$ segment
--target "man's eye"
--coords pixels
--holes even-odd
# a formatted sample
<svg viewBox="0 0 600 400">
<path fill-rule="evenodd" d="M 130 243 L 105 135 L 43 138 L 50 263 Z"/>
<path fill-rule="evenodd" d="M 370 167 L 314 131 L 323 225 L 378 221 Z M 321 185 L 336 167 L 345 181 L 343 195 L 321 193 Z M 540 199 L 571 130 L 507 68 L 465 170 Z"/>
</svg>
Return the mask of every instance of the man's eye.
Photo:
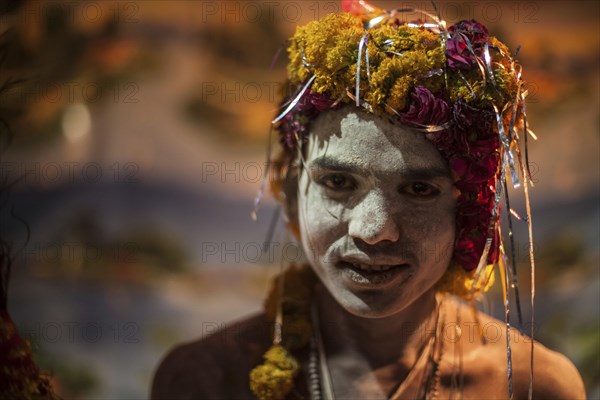
<svg viewBox="0 0 600 400">
<path fill-rule="evenodd" d="M 429 198 L 438 195 L 440 191 L 435 187 L 427 183 L 423 182 L 414 182 L 405 187 L 404 190 L 409 194 L 414 196 L 419 197 Z"/>
<path fill-rule="evenodd" d="M 321 179 L 319 183 L 329 189 L 337 191 L 342 191 L 351 190 L 355 188 L 354 180 L 348 177 L 341 175 L 328 175 Z"/>
</svg>

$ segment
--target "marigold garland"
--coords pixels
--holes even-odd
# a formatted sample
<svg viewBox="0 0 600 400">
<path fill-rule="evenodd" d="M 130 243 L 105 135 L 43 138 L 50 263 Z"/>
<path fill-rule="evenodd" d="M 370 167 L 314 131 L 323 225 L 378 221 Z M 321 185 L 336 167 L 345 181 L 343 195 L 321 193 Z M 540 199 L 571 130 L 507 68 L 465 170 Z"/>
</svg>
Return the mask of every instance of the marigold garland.
<svg viewBox="0 0 600 400">
<path fill-rule="evenodd" d="M 271 400 L 284 399 L 293 386 L 293 381 L 299 370 L 299 366 L 291 351 L 303 348 L 309 341 L 312 333 L 311 324 L 309 316 L 310 302 L 317 278 L 308 266 L 302 266 L 290 265 L 285 271 L 274 279 L 264 305 L 266 316 L 270 323 L 275 323 L 278 308 L 281 307 L 282 315 L 282 343 L 273 345 L 264 355 L 265 362 L 253 369 L 250 373 L 250 387 L 253 393 L 261 400 Z"/>
</svg>

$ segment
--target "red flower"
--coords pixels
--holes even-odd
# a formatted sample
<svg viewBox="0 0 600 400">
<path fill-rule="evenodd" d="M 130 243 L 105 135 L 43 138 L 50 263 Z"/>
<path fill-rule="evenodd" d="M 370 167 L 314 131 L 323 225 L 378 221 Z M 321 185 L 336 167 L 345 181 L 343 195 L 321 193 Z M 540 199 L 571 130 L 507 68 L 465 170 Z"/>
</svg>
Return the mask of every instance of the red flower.
<svg viewBox="0 0 600 400">
<path fill-rule="evenodd" d="M 460 189 L 463 190 L 459 185 L 460 183 L 464 183 L 468 185 L 476 185 L 479 187 L 486 183 L 495 176 L 497 165 L 497 159 L 494 154 L 479 160 L 473 159 L 462 156 L 453 156 L 449 161 L 450 167 L 459 179 L 456 186 Z M 470 192 L 474 190 L 466 190 Z"/>
<path fill-rule="evenodd" d="M 448 28 L 450 35 L 446 43 L 446 52 L 448 67 L 455 69 L 470 69 L 477 66 L 477 58 L 482 56 L 484 45 L 488 39 L 488 32 L 486 27 L 482 24 L 474 20 L 463 20 Z"/>
<path fill-rule="evenodd" d="M 320 113 L 332 107 L 335 101 L 330 98 L 326 95 L 313 92 L 308 92 L 303 95 L 294 107 L 281 121 L 279 126 L 280 142 L 286 150 L 293 152 L 300 142 L 306 142 L 309 131 L 309 127 L 310 121 L 316 117 Z M 294 98 L 286 98 L 282 104 L 283 109 Z"/>
<path fill-rule="evenodd" d="M 460 99 L 452 105 L 450 114 L 451 126 L 446 130 L 427 134 L 427 137 L 435 143 L 438 148 L 446 158 L 450 158 L 453 154 L 466 155 L 473 155 L 477 158 L 481 158 L 484 154 L 489 154 L 497 148 L 497 136 L 494 130 L 495 116 L 494 112 L 487 108 L 475 108 Z M 489 142 L 476 142 L 483 139 L 493 139 Z"/>
<path fill-rule="evenodd" d="M 473 140 L 490 136 L 495 135 L 494 127 L 495 121 L 495 114 L 491 108 L 476 108 L 469 105 L 461 99 L 460 99 L 454 103 L 452 108 L 453 128 L 456 132 L 457 137 L 460 134 L 466 138 Z"/>
<path fill-rule="evenodd" d="M 499 147 L 499 139 L 497 135 L 490 137 L 490 138 L 479 140 L 469 143 L 469 155 L 476 159 L 482 159 L 486 158 L 493 164 L 497 165 L 497 160 L 496 153 Z"/>
<path fill-rule="evenodd" d="M 454 258 L 465 270 L 469 271 L 473 270 L 477 267 L 483 248 L 481 244 L 469 239 L 462 239 L 457 241 L 455 247 Z"/>
<path fill-rule="evenodd" d="M 303 97 L 306 97 L 317 113 L 319 113 L 331 108 L 334 103 L 334 100 L 324 94 L 315 93 L 311 92 Z"/>
<path fill-rule="evenodd" d="M 441 125 L 447 122 L 449 114 L 449 108 L 445 100 L 439 97 L 437 97 L 424 86 L 416 86 L 411 93 L 411 103 L 407 112 L 401 114 L 402 122 L 410 124 L 427 125 Z"/>
</svg>

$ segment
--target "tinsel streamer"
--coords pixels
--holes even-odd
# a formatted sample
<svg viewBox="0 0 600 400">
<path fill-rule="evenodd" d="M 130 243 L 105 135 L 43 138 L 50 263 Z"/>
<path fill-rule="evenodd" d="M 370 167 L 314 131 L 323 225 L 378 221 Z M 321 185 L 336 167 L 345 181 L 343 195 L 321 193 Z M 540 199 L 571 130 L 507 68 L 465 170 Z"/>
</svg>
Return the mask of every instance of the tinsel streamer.
<svg viewBox="0 0 600 400">
<path fill-rule="evenodd" d="M 278 281 L 279 286 L 277 287 L 278 293 L 278 301 L 277 308 L 273 330 L 273 345 L 280 345 L 282 342 L 282 335 L 283 313 L 284 290 L 285 288 L 285 275 L 283 272 L 283 261 L 280 265 L 279 282 Z"/>
<path fill-rule="evenodd" d="M 366 65 L 367 79 L 369 83 L 371 82 L 370 65 L 369 54 L 368 47 L 365 52 L 365 61 Z"/>
<path fill-rule="evenodd" d="M 530 170 L 529 164 L 528 147 L 528 135 L 530 131 L 527 126 L 526 103 L 525 99 L 526 97 L 526 93 L 521 93 L 521 105 L 523 117 L 523 126 L 524 146 L 526 169 L 527 174 L 530 182 L 532 180 L 532 176 Z"/>
<path fill-rule="evenodd" d="M 535 298 L 535 264 L 533 243 L 532 222 L 529 192 L 529 183 L 527 174 L 524 175 L 524 189 L 526 204 L 527 217 L 529 240 L 529 254 L 531 270 L 531 326 L 530 335 L 531 339 L 530 362 L 530 378 L 528 399 L 531 400 L 533 393 L 533 379 L 534 357 L 534 314 L 535 310 L 534 306 Z"/>
<path fill-rule="evenodd" d="M 451 125 L 451 122 L 447 122 L 441 125 L 432 125 L 414 124 L 414 128 L 423 132 L 428 133 L 433 133 L 441 131 L 448 129 Z"/>
<path fill-rule="evenodd" d="M 358 57 L 356 69 L 356 78 L 355 95 L 356 99 L 355 103 L 358 108 L 360 105 L 360 82 L 361 68 L 362 52 L 368 38 L 368 33 L 365 32 L 361 38 L 358 45 Z M 368 48 L 366 52 L 368 53 Z"/>
<path fill-rule="evenodd" d="M 459 33 L 467 47 L 467 49 L 473 56 L 476 61 L 478 67 L 482 77 L 484 87 L 486 84 L 487 86 L 487 78 L 485 64 L 475 52 L 471 43 L 468 37 L 464 34 L 463 33 Z M 496 90 L 497 90 L 495 83 L 493 85 Z"/>
<path fill-rule="evenodd" d="M 470 290 L 470 297 L 472 298 L 480 281 L 481 273 L 487 264 L 487 259 L 492 243 L 497 223 L 497 217 L 502 191 L 502 186 L 500 180 L 502 178 L 496 178 L 496 191 L 494 199 L 494 203 L 488 229 L 486 240 L 483 251 L 474 276 L 473 284 Z M 505 169 L 506 161 L 502 161 L 499 177 L 503 176 L 505 173 Z"/>
<path fill-rule="evenodd" d="M 518 145 L 519 136 L 517 131 L 515 128 L 516 119 L 518 108 L 520 102 L 523 83 L 521 79 L 521 67 L 515 68 L 515 61 L 511 59 L 511 69 L 515 75 L 516 79 L 517 87 L 517 91 L 514 99 L 513 100 L 513 106 L 509 128 L 509 131 L 513 137 Z"/>
<path fill-rule="evenodd" d="M 401 117 L 400 113 L 394 108 L 392 107 L 386 102 L 384 105 L 385 105 L 386 109 L 390 111 L 398 117 Z"/>
<path fill-rule="evenodd" d="M 494 103 L 493 106 L 495 113 L 498 126 L 499 136 L 504 148 L 504 157 L 506 157 L 508 161 L 509 168 L 514 189 L 520 187 L 520 181 L 517 174 L 514 163 L 514 157 L 512 153 L 510 143 L 505 131 L 501 116 L 497 106 Z"/>
<path fill-rule="evenodd" d="M 510 286 L 514 291 L 519 327 L 522 332 L 523 328 L 522 315 L 520 300 L 518 281 L 516 258 L 516 252 L 513 229 L 512 218 L 514 211 L 511 209 L 507 184 L 505 176 L 502 180 L 504 188 L 504 195 L 506 207 L 509 212 L 507 212 L 508 234 L 510 242 L 510 248 L 511 260 L 510 264 L 511 268 L 511 282 Z"/>
<path fill-rule="evenodd" d="M 431 30 L 438 30 L 439 32 L 439 29 L 435 29 L 439 27 L 437 24 L 429 23 L 424 23 L 420 24 L 414 23 L 406 23 L 406 26 L 413 28 L 423 28 Z"/>
<path fill-rule="evenodd" d="M 512 360 L 512 356 L 510 336 L 510 325 L 509 282 L 509 273 L 507 264 L 505 258 L 504 246 L 500 245 L 499 267 L 499 271 L 501 279 L 501 284 L 503 296 L 505 313 L 506 335 L 507 357 L 507 369 L 508 391 L 508 399 L 513 400 L 513 381 Z"/>
<path fill-rule="evenodd" d="M 527 127 L 527 123 L 525 99 L 527 93 L 522 93 L 521 98 L 523 117 L 523 130 L 525 151 L 526 169 L 526 173 L 523 173 L 524 185 L 524 192 L 525 196 L 528 230 L 529 254 L 531 273 L 531 320 L 530 335 L 531 339 L 530 356 L 530 377 L 528 399 L 531 400 L 533 395 L 533 381 L 534 359 L 534 339 L 535 331 L 534 327 L 535 299 L 535 261 L 533 243 L 533 235 L 532 220 L 529 193 L 529 184 L 533 185 L 531 174 L 529 167 L 528 148 L 527 136 L 530 132 Z"/>
<path fill-rule="evenodd" d="M 363 25 L 366 30 L 370 29 L 380 24 L 386 24 L 390 20 L 392 15 L 391 11 L 381 10 L 382 14 L 379 15 L 371 18 L 370 20 L 364 22 Z"/>
<path fill-rule="evenodd" d="M 499 113 L 497 106 L 493 104 L 495 112 L 498 129 L 498 134 L 503 145 L 504 152 L 501 151 L 501 165 L 500 172 L 496 181 L 496 190 L 493 207 L 484 248 L 475 273 L 474 283 L 470 291 L 470 296 L 472 297 L 479 281 L 482 272 L 487 263 L 487 257 L 492 243 L 496 225 L 498 220 L 497 218 L 500 200 L 502 195 L 503 188 L 502 183 L 502 178 L 506 173 L 506 164 L 510 164 L 511 157 L 509 157 L 510 151 L 510 146 L 508 144 L 502 119 Z"/>
<path fill-rule="evenodd" d="M 436 75 L 442 75 L 444 72 L 444 70 L 440 68 L 441 69 L 437 69 L 431 70 L 423 74 L 417 76 L 418 79 L 427 78 L 429 78 Z"/>
<path fill-rule="evenodd" d="M 443 29 L 444 22 L 442 19 L 435 15 L 421 9 L 415 8 L 403 8 L 401 9 L 397 9 L 393 10 L 395 13 L 400 14 L 407 12 L 420 13 L 424 15 L 425 15 L 431 19 L 436 22 L 437 27 L 441 30 Z"/>
<path fill-rule="evenodd" d="M 437 21 L 442 21 L 441 15 L 437 6 L 435 2 L 436 1 L 431 0 L 431 4 L 434 10 L 435 14 L 436 18 L 437 16 Z"/>
<path fill-rule="evenodd" d="M 388 48 L 392 46 L 394 42 L 392 39 L 386 39 L 382 44 L 383 47 L 387 47 Z M 389 50 L 385 50 L 383 51 L 387 54 L 392 54 L 398 56 L 403 57 L 403 54 L 398 52 L 396 52 Z"/>
<path fill-rule="evenodd" d="M 370 29 L 381 23 L 386 23 L 389 19 L 389 13 L 385 13 L 383 14 L 373 18 L 364 24 L 365 29 Z"/>
<path fill-rule="evenodd" d="M 519 85 L 517 92 L 517 97 L 515 100 L 515 110 L 514 114 L 516 117 L 516 109 L 520 103 L 523 117 L 523 121 L 524 127 L 523 126 L 525 160 L 526 162 L 523 174 L 527 173 L 530 182 L 532 178 L 529 166 L 528 147 L 528 134 L 526 114 L 526 103 L 525 99 L 528 93 L 528 90 L 522 91 L 523 83 L 521 79 L 522 69 L 520 65 L 516 69 L 514 60 L 520 52 L 521 46 L 519 45 L 516 50 L 511 65 L 512 69 L 515 73 L 516 78 Z M 514 127 L 514 122 L 511 120 L 511 126 L 512 127 L 516 138 L 519 139 L 518 133 Z M 533 186 L 533 182 L 531 182 L 532 186 Z M 533 137 L 536 139 L 534 134 Z M 499 49 L 499 51 L 504 55 Z"/>
<path fill-rule="evenodd" d="M 525 221 L 528 219 L 525 217 L 523 217 L 519 214 L 513 209 L 511 207 L 510 211 L 511 215 L 513 215 L 517 220 L 521 221 Z"/>
<path fill-rule="evenodd" d="M 474 99 L 476 98 L 476 94 L 470 84 L 464 76 L 462 72 L 459 70 L 458 69 L 458 74 L 460 78 L 470 91 L 471 93 L 472 98 Z"/>
<path fill-rule="evenodd" d="M 491 56 L 489 50 L 489 43 L 486 42 L 484 46 L 484 55 L 485 65 L 490 78 L 490 80 L 493 86 L 496 90 L 498 93 L 498 86 L 496 80 L 494 76 L 493 71 L 491 64 Z"/>
<path fill-rule="evenodd" d="M 403 54 L 398 52 L 392 51 L 388 51 L 390 50 L 384 52 L 387 54 L 390 54 L 395 55 L 401 57 L 403 57 Z"/>
<path fill-rule="evenodd" d="M 373 112 L 372 106 L 366 102 L 362 102 L 359 106 L 364 108 L 365 109 L 370 112 Z M 346 94 L 351 100 L 356 101 L 356 97 L 348 90 L 347 90 Z"/>
<path fill-rule="evenodd" d="M 517 272 L 516 253 L 512 220 L 513 214 L 520 220 L 522 220 L 518 214 L 511 208 L 506 179 L 506 176 L 502 176 L 502 181 L 504 189 L 504 194 L 507 213 L 508 232 L 510 243 L 511 252 L 510 269 L 511 274 L 506 274 L 508 279 L 510 275 L 510 286 L 508 287 L 514 290 L 518 321 L 519 330 L 523 333 L 523 323 Z M 498 50 L 502 56 L 510 61 L 511 69 L 515 76 L 517 86 L 517 90 L 512 105 L 511 117 L 508 129 L 509 142 L 514 144 L 518 159 L 520 168 L 523 176 L 527 173 L 523 165 L 519 147 L 519 136 L 515 128 L 516 118 L 522 88 L 521 73 L 521 67 L 515 68 L 515 63 L 514 59 L 509 57 L 505 54 Z M 489 62 L 489 51 L 486 46 L 486 61 L 491 70 L 491 66 Z M 502 245 L 503 258 L 505 254 L 504 249 Z"/>
<path fill-rule="evenodd" d="M 273 127 L 272 124 L 269 130 L 267 149 L 266 162 L 260 186 L 256 196 L 254 200 L 253 209 L 251 213 L 251 217 L 253 221 L 257 221 L 257 214 L 261 204 L 264 194 L 266 187 L 267 180 L 271 163 L 272 143 L 272 137 Z"/>
<path fill-rule="evenodd" d="M 296 105 L 311 85 L 316 78 L 316 74 L 312 76 L 302 88 L 299 92 L 297 96 L 290 103 L 283 112 L 276 117 L 272 122 L 272 124 L 274 124 L 278 122 L 286 116 Z"/>
<path fill-rule="evenodd" d="M 263 246 L 262 254 L 267 253 L 269 249 L 272 242 L 272 238 L 274 237 L 275 230 L 281 214 L 282 206 L 278 205 L 275 210 L 271 219 L 269 226 Z"/>
<path fill-rule="evenodd" d="M 364 25 L 365 29 L 370 29 L 380 24 L 386 24 L 392 19 L 401 23 L 396 15 L 409 12 L 412 13 L 420 13 L 432 19 L 436 24 L 429 24 L 425 23 L 421 24 L 406 24 L 409 26 L 415 25 L 419 27 L 425 27 L 429 29 L 437 28 L 440 32 L 445 31 L 445 23 L 439 15 L 434 15 L 417 8 L 400 8 L 402 9 L 385 10 L 381 10 L 382 14 L 376 16 L 365 22 Z M 437 7 L 433 4 L 435 11 L 438 12 Z"/>
<path fill-rule="evenodd" d="M 284 48 L 284 46 L 280 46 L 276 52 L 274 56 L 270 65 L 269 71 L 270 71 L 274 68 L 275 64 L 278 60 Z"/>
</svg>

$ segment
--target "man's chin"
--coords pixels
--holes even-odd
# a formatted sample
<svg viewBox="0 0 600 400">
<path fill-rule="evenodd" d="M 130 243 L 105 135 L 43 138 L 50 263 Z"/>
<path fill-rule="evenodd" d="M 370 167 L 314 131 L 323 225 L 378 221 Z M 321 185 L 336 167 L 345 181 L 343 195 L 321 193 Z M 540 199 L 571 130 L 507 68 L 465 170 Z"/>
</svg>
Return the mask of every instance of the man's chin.
<svg viewBox="0 0 600 400">
<path fill-rule="evenodd" d="M 404 301 L 400 296 L 391 296 L 391 293 L 373 292 L 357 292 L 347 288 L 339 289 L 333 296 L 339 305 L 347 312 L 355 316 L 363 318 L 375 319 L 388 317 L 402 310 Z"/>
</svg>

